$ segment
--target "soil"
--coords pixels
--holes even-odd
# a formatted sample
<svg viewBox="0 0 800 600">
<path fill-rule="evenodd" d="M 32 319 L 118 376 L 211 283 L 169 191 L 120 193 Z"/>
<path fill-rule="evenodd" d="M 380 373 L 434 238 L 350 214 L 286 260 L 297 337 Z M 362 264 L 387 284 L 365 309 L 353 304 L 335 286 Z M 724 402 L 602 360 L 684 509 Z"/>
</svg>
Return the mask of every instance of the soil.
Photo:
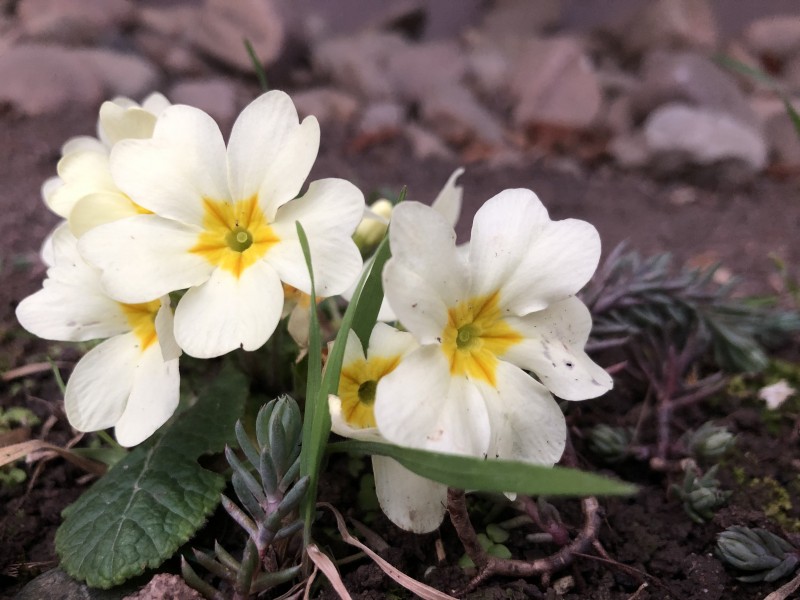
<svg viewBox="0 0 800 600">
<path fill-rule="evenodd" d="M 799 455 L 795 420 L 787 418 L 764 422 L 755 401 L 725 394 L 708 404 L 679 413 L 678 424 L 687 428 L 715 418 L 738 434 L 737 451 L 727 458 L 720 475 L 726 488 L 736 491 L 727 505 L 710 524 L 693 524 L 668 488 L 678 477 L 656 473 L 632 460 L 608 470 L 587 452 L 580 435 L 595 423 L 627 424 L 643 397 L 640 389 L 621 389 L 569 413 L 579 456 L 588 469 L 611 472 L 640 486 L 640 494 L 627 499 L 601 499 L 604 517 L 599 540 L 612 559 L 626 566 L 580 557 L 573 567 L 555 575 L 554 580 L 572 577 L 563 598 L 597 600 L 676 598 L 684 600 L 747 600 L 765 597 L 777 584 L 742 584 L 712 555 L 716 535 L 729 524 L 765 526 L 776 532 L 797 524 L 800 508 L 796 478 Z M 622 173 L 600 161 L 587 166 L 562 157 L 544 156 L 513 166 L 470 164 L 463 178 L 465 207 L 458 231 L 462 239 L 468 238 L 468 222 L 482 202 L 506 187 L 527 187 L 537 191 L 554 218 L 576 217 L 591 221 L 600 232 L 606 253 L 623 239 L 645 254 L 671 250 L 679 261 L 703 266 L 718 261 L 742 280 L 743 294 L 775 294 L 780 283 L 770 256 L 775 255 L 796 271 L 800 260 L 800 191 L 796 182 L 760 178 L 747 188 L 723 189 L 710 182 L 695 187 L 692 179 L 655 181 L 642 174 Z M 48 370 L 34 376 L 12 379 L 13 369 L 54 357 L 74 363 L 76 351 L 36 340 L 18 327 L 12 311 L 21 298 L 36 290 L 44 274 L 37 257 L 39 245 L 56 220 L 41 204 L 39 186 L 54 173 L 60 146 L 68 137 L 93 131 L 95 112 L 77 108 L 55 117 L 23 119 L 11 114 L 0 115 L 0 334 L 0 372 L 8 374 L 0 384 L 0 407 L 26 405 L 47 422 L 46 440 L 64 445 L 72 435 L 64 419 L 59 393 Z M 81 471 L 54 458 L 34 476 L 35 465 L 26 465 L 29 481 L 0 497 L 0 588 L 9 598 L 27 579 L 56 563 L 52 543 L 60 511 L 82 492 Z M 322 147 L 310 179 L 331 176 L 348 178 L 366 192 L 407 185 L 409 198 L 430 202 L 457 164 L 413 160 L 411 151 L 398 137 L 352 152 L 348 131 L 324 131 Z M 456 563 L 463 552 L 448 523 L 436 535 L 416 536 L 397 530 L 375 511 L 368 525 L 390 545 L 385 557 L 413 576 L 448 591 L 463 587 L 470 578 Z M 347 515 L 365 520 L 356 502 L 357 481 L 344 458 L 331 462 L 321 496 Z M 344 569 L 344 579 L 354 598 L 405 597 L 375 566 L 362 560 Z M 556 598 L 540 581 L 489 580 L 467 597 L 471 598 Z M 515 556 L 538 556 L 555 551 L 555 546 L 531 546 L 519 529 L 507 544 Z M 577 501 L 553 501 L 570 527 L 581 522 Z M 774 489 L 787 489 L 788 505 L 777 514 L 769 512 Z M 477 530 L 485 526 L 480 516 L 485 500 L 471 499 Z M 437 563 L 435 543 L 441 537 L 446 559 Z M 512 516 L 504 511 L 490 523 Z M 637 594 L 645 576 L 649 586 Z M 334 598 L 333 592 L 321 592 L 321 598 Z M 342 548 L 339 557 L 353 553 Z M 41 426 L 32 435 L 42 436 Z"/>
</svg>

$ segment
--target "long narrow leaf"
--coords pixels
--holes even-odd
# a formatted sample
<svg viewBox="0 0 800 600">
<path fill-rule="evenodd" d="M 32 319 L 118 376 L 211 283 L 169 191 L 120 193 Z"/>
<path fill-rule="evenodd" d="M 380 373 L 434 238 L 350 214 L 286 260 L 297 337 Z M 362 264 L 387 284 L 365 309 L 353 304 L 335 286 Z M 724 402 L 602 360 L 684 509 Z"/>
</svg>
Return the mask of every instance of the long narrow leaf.
<svg viewBox="0 0 800 600">
<path fill-rule="evenodd" d="M 636 492 L 635 486 L 590 473 L 562 467 L 548 467 L 507 460 L 486 460 L 474 457 L 436 453 L 373 442 L 351 440 L 328 445 L 328 452 L 344 452 L 381 455 L 393 458 L 408 469 L 420 475 L 455 488 L 496 492 L 515 492 L 528 495 L 573 496 L 608 495 L 628 495 Z"/>
<path fill-rule="evenodd" d="M 255 51 L 249 39 L 243 37 L 243 42 L 262 90 L 264 92 L 270 91 L 265 71 L 263 65 L 257 56 Z"/>
<path fill-rule="evenodd" d="M 369 276 L 366 280 L 358 301 L 358 310 L 354 316 L 352 328 L 361 342 L 363 348 L 367 348 L 372 330 L 376 322 L 384 296 L 381 276 L 384 265 L 391 255 L 387 234 L 381 242 L 371 260 L 372 262 Z M 353 301 L 357 300 L 354 296 Z"/>
</svg>

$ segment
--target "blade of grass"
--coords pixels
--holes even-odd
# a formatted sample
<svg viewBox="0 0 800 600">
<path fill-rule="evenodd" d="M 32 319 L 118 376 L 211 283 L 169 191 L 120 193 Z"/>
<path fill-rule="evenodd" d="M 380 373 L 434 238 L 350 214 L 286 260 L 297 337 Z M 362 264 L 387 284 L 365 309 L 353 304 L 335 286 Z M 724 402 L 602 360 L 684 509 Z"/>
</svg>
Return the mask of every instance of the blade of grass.
<svg viewBox="0 0 800 600">
<path fill-rule="evenodd" d="M 251 43 L 247 38 L 243 38 L 243 42 L 252 64 L 261 88 L 265 92 L 269 91 L 269 87 L 264 68 L 259 60 Z"/>
<path fill-rule="evenodd" d="M 783 97 L 783 101 L 787 112 L 792 122 L 796 132 L 799 137 L 800 135 L 800 116 L 791 103 L 787 97 Z"/>
<path fill-rule="evenodd" d="M 408 469 L 422 476 L 458 489 L 467 489 L 491 492 L 515 492 L 528 495 L 573 496 L 614 495 L 629 495 L 636 492 L 636 487 L 630 484 L 613 480 L 599 475 L 563 467 L 548 467 L 508 460 L 485 460 L 481 458 L 438 453 L 373 442 L 351 440 L 328 444 L 328 452 L 346 452 L 364 454 L 376 454 L 392 458 Z"/>
</svg>

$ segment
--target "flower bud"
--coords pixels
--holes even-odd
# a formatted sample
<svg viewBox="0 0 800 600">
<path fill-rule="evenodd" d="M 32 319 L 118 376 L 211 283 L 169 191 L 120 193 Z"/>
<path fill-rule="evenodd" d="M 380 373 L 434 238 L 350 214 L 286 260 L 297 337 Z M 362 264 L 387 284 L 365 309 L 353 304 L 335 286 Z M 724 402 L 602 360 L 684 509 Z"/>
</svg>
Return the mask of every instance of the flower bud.
<svg viewBox="0 0 800 600">
<path fill-rule="evenodd" d="M 716 460 L 723 456 L 735 443 L 735 436 L 724 427 L 715 426 L 711 422 L 707 422 L 700 427 L 697 431 L 688 433 L 685 439 L 690 454 L 697 459 Z"/>
<path fill-rule="evenodd" d="M 364 257 L 369 255 L 382 240 L 388 228 L 389 221 L 393 208 L 392 203 L 386 199 L 379 199 L 366 210 L 363 217 L 354 234 L 353 239 Z"/>
<path fill-rule="evenodd" d="M 607 462 L 612 463 L 621 461 L 628 455 L 629 451 L 628 449 L 631 441 L 631 435 L 628 429 L 620 427 L 613 427 L 603 424 L 594 427 L 589 434 L 589 448 L 593 453 Z"/>
</svg>

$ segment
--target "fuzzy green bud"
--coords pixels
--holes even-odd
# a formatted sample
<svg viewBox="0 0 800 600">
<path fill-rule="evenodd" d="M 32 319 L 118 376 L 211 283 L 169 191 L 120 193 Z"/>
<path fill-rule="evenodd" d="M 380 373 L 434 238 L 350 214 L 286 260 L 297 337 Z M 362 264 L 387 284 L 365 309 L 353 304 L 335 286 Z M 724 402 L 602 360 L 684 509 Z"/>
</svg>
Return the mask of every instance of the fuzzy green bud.
<svg viewBox="0 0 800 600">
<path fill-rule="evenodd" d="M 629 447 L 632 437 L 628 429 L 620 427 L 613 427 L 603 424 L 593 427 L 589 434 L 589 448 L 593 453 L 607 462 L 612 463 L 621 461 L 629 455 Z"/>
<path fill-rule="evenodd" d="M 685 436 L 686 444 L 691 455 L 697 459 L 716 460 L 720 458 L 731 448 L 735 445 L 735 436 L 726 429 L 728 428 L 713 425 L 710 421 L 701 426 L 698 430 L 689 433 Z"/>
</svg>

